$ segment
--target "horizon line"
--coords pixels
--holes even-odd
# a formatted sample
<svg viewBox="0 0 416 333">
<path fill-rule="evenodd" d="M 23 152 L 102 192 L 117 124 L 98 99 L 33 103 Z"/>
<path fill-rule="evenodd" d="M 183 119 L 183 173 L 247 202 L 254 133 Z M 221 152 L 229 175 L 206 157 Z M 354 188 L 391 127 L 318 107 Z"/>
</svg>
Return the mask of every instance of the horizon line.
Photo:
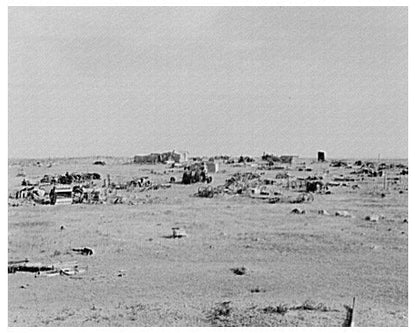
<svg viewBox="0 0 416 333">
<path fill-rule="evenodd" d="M 8 160 L 42 160 L 65 159 L 76 159 L 99 158 L 129 158 L 133 160 L 134 156 L 149 155 L 147 154 L 137 154 L 128 156 L 124 155 L 121 156 L 117 155 L 108 155 L 103 154 L 99 155 L 73 156 L 60 156 L 38 157 L 12 157 L 8 156 Z M 342 157 L 338 156 L 332 157 L 326 157 L 326 160 L 342 160 L 349 159 L 360 160 L 364 159 L 373 160 L 382 159 L 386 160 L 399 159 L 409 159 L 409 156 L 403 157 L 382 157 L 384 156 L 376 157 L 352 157 L 346 156 Z M 204 157 L 227 156 L 234 157 L 245 156 L 256 157 L 260 157 L 263 155 L 242 154 L 238 154 L 234 155 L 230 154 L 215 154 L 205 155 L 196 154 L 188 156 L 191 158 L 198 157 Z M 295 156 L 301 159 L 317 159 L 317 156 L 303 156 L 295 154 L 271 154 L 277 156 Z"/>
</svg>

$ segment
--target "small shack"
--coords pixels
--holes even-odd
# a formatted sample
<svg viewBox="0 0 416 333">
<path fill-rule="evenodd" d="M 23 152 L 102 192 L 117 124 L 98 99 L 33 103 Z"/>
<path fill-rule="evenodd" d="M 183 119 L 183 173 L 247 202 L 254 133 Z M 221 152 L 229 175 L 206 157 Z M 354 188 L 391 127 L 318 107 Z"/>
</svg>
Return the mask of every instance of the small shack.
<svg viewBox="0 0 416 333">
<path fill-rule="evenodd" d="M 323 151 L 318 151 L 317 156 L 318 163 L 319 162 L 325 162 L 326 160 L 326 153 Z"/>
<path fill-rule="evenodd" d="M 187 162 L 189 157 L 189 152 L 185 151 L 178 151 L 174 150 L 172 153 L 172 157 L 173 159 L 176 163 L 180 163 Z"/>
<path fill-rule="evenodd" d="M 143 164 L 150 164 L 165 163 L 174 162 L 179 163 L 186 162 L 188 159 L 189 152 L 170 151 L 172 152 L 157 153 L 153 153 L 146 155 L 138 155 L 134 156 L 134 160 L 133 158 L 134 163 Z"/>
</svg>

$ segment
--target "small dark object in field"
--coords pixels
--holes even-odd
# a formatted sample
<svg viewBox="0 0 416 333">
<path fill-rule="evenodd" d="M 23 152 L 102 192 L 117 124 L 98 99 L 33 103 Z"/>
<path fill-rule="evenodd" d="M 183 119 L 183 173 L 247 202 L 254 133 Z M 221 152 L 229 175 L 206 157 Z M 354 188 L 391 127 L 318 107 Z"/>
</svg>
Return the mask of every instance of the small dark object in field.
<svg viewBox="0 0 416 333">
<path fill-rule="evenodd" d="M 328 211 L 324 210 L 318 210 L 318 214 L 321 215 L 329 216 L 330 214 L 329 215 Z"/>
<path fill-rule="evenodd" d="M 246 274 L 247 270 L 244 266 L 242 267 L 236 268 L 232 268 L 231 270 L 234 274 L 238 275 L 242 275 Z"/>
<path fill-rule="evenodd" d="M 369 215 L 371 216 L 366 216 L 365 219 L 367 221 L 374 222 L 378 222 L 380 217 L 377 215 Z"/>
<path fill-rule="evenodd" d="M 399 194 L 403 194 L 404 192 L 405 191 L 401 190 L 400 189 Z"/>
<path fill-rule="evenodd" d="M 175 177 L 171 177 L 170 179 L 170 183 L 175 183 L 176 182 L 176 178 Z"/>
<path fill-rule="evenodd" d="M 262 288 L 257 287 L 250 290 L 251 293 L 255 293 L 266 292 L 266 290 Z"/>
<path fill-rule="evenodd" d="M 60 227 L 60 230 L 64 230 L 65 228 L 64 224 L 63 226 L 62 224 Z"/>
<path fill-rule="evenodd" d="M 384 198 L 386 195 L 383 193 L 381 193 L 381 197 Z"/>
<path fill-rule="evenodd" d="M 402 223 L 408 223 L 408 220 L 406 219 L 404 219 Z"/>
<path fill-rule="evenodd" d="M 77 252 L 83 255 L 93 255 L 93 249 L 86 247 L 82 247 L 84 248 L 76 248 L 72 249 L 72 251 Z"/>
<path fill-rule="evenodd" d="M 345 211 L 336 211 L 335 214 L 335 216 L 348 217 L 352 217 L 352 216 L 349 212 Z"/>
<path fill-rule="evenodd" d="M 173 229 L 172 227 L 172 234 L 171 238 L 178 238 L 187 237 L 187 236 L 186 232 L 182 229 L 178 227 L 174 227 Z"/>
<path fill-rule="evenodd" d="M 270 306 L 267 307 L 262 309 L 264 313 L 277 313 L 283 315 L 285 315 L 289 310 L 290 309 L 288 305 L 284 304 L 280 304 L 276 307 Z"/>
<path fill-rule="evenodd" d="M 303 209 L 295 208 L 290 212 L 293 214 L 304 214 L 307 212 Z"/>
</svg>

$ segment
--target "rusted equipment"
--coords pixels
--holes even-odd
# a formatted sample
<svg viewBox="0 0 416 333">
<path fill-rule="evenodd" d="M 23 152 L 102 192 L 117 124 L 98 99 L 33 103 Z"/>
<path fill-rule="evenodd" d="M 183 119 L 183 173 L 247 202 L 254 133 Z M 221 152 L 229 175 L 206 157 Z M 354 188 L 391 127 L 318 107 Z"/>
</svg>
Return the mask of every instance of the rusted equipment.
<svg viewBox="0 0 416 333">
<path fill-rule="evenodd" d="M 50 197 L 50 201 L 52 205 L 61 204 L 72 204 L 72 190 L 71 186 L 54 186 L 50 192 L 49 197 Z"/>
</svg>

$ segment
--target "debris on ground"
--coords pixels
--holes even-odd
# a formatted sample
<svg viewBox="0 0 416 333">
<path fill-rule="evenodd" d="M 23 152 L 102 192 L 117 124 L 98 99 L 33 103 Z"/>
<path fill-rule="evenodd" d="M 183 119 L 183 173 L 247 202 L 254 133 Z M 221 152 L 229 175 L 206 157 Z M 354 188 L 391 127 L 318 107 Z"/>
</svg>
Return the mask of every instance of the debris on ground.
<svg viewBox="0 0 416 333">
<path fill-rule="evenodd" d="M 300 305 L 296 306 L 293 306 L 288 309 L 293 310 L 309 310 L 327 312 L 333 311 L 337 311 L 339 310 L 335 310 L 327 306 L 322 303 L 317 303 L 312 300 L 306 300 L 305 302 Z"/>
<path fill-rule="evenodd" d="M 35 263 L 23 262 L 25 263 L 15 264 L 9 264 L 8 267 L 8 274 L 12 273 L 13 274 L 17 272 L 29 272 L 34 273 L 46 271 L 52 271 L 55 269 L 53 265 L 44 265 L 40 263 Z"/>
<path fill-rule="evenodd" d="M 222 324 L 226 323 L 229 319 L 230 314 L 232 309 L 230 305 L 231 301 L 223 301 L 225 302 L 218 303 L 212 308 L 208 314 L 207 319 L 214 324 Z"/>
<path fill-rule="evenodd" d="M 117 274 L 118 277 L 122 277 L 126 276 L 126 271 L 124 270 L 119 270 Z"/>
<path fill-rule="evenodd" d="M 284 316 L 287 312 L 292 311 L 304 311 L 302 310 L 310 311 L 333 312 L 339 312 L 339 310 L 333 309 L 327 306 L 322 303 L 315 303 L 314 301 L 310 300 L 306 300 L 305 302 L 300 305 L 296 305 L 290 306 L 288 304 L 284 304 L 282 303 L 276 306 L 268 306 L 260 309 L 262 312 L 270 314 L 276 313 Z"/>
<path fill-rule="evenodd" d="M 216 195 L 217 195 L 223 192 L 223 191 L 222 187 L 218 186 L 219 187 L 207 186 L 201 186 L 198 188 L 198 192 L 194 195 L 198 197 L 209 198 L 213 198 L 215 194 Z"/>
<path fill-rule="evenodd" d="M 324 210 L 318 210 L 318 214 L 321 215 L 330 216 L 330 213 L 328 211 Z"/>
<path fill-rule="evenodd" d="M 366 216 L 365 219 L 367 221 L 374 222 L 378 222 L 380 218 L 380 216 L 376 215 L 373 214 L 373 215 Z"/>
<path fill-rule="evenodd" d="M 55 276 L 62 275 L 69 276 L 76 275 L 82 273 L 86 271 L 87 267 L 81 268 L 77 262 L 60 263 L 56 264 L 46 265 L 39 263 L 31 263 L 26 258 L 25 260 L 15 261 L 9 261 L 8 270 L 8 274 L 13 274 L 17 272 L 25 272 L 36 273 L 35 277 L 40 276 Z"/>
<path fill-rule="evenodd" d="M 266 313 L 277 313 L 283 315 L 285 315 L 289 310 L 290 309 L 288 305 L 284 304 L 279 304 L 279 305 L 274 307 L 272 306 L 268 306 L 262 309 L 263 312 Z"/>
<path fill-rule="evenodd" d="M 297 203 L 312 202 L 314 199 L 312 193 L 302 193 L 295 197 L 285 196 L 274 198 L 269 199 L 269 203 L 273 203 L 271 204 L 278 203 Z"/>
<path fill-rule="evenodd" d="M 291 214 L 304 214 L 307 212 L 303 209 L 295 208 L 291 211 Z"/>
<path fill-rule="evenodd" d="M 88 247 L 82 247 L 78 248 L 73 248 L 72 251 L 76 252 L 82 255 L 93 255 L 94 252 L 93 249 L 92 249 Z"/>
<path fill-rule="evenodd" d="M 263 292 L 263 293 L 267 291 L 263 288 L 257 287 L 255 288 L 253 288 L 249 291 L 252 293 L 258 293 Z"/>
<path fill-rule="evenodd" d="M 335 216 L 346 217 L 352 217 L 352 215 L 347 211 L 336 211 L 335 214 Z"/>
<path fill-rule="evenodd" d="M 242 267 L 234 268 L 231 269 L 232 272 L 237 275 L 245 275 L 247 273 L 247 269 L 243 266 Z"/>
<path fill-rule="evenodd" d="M 172 238 L 178 238 L 187 237 L 187 236 L 186 232 L 182 229 L 178 227 L 173 227 L 172 230 Z"/>
</svg>

